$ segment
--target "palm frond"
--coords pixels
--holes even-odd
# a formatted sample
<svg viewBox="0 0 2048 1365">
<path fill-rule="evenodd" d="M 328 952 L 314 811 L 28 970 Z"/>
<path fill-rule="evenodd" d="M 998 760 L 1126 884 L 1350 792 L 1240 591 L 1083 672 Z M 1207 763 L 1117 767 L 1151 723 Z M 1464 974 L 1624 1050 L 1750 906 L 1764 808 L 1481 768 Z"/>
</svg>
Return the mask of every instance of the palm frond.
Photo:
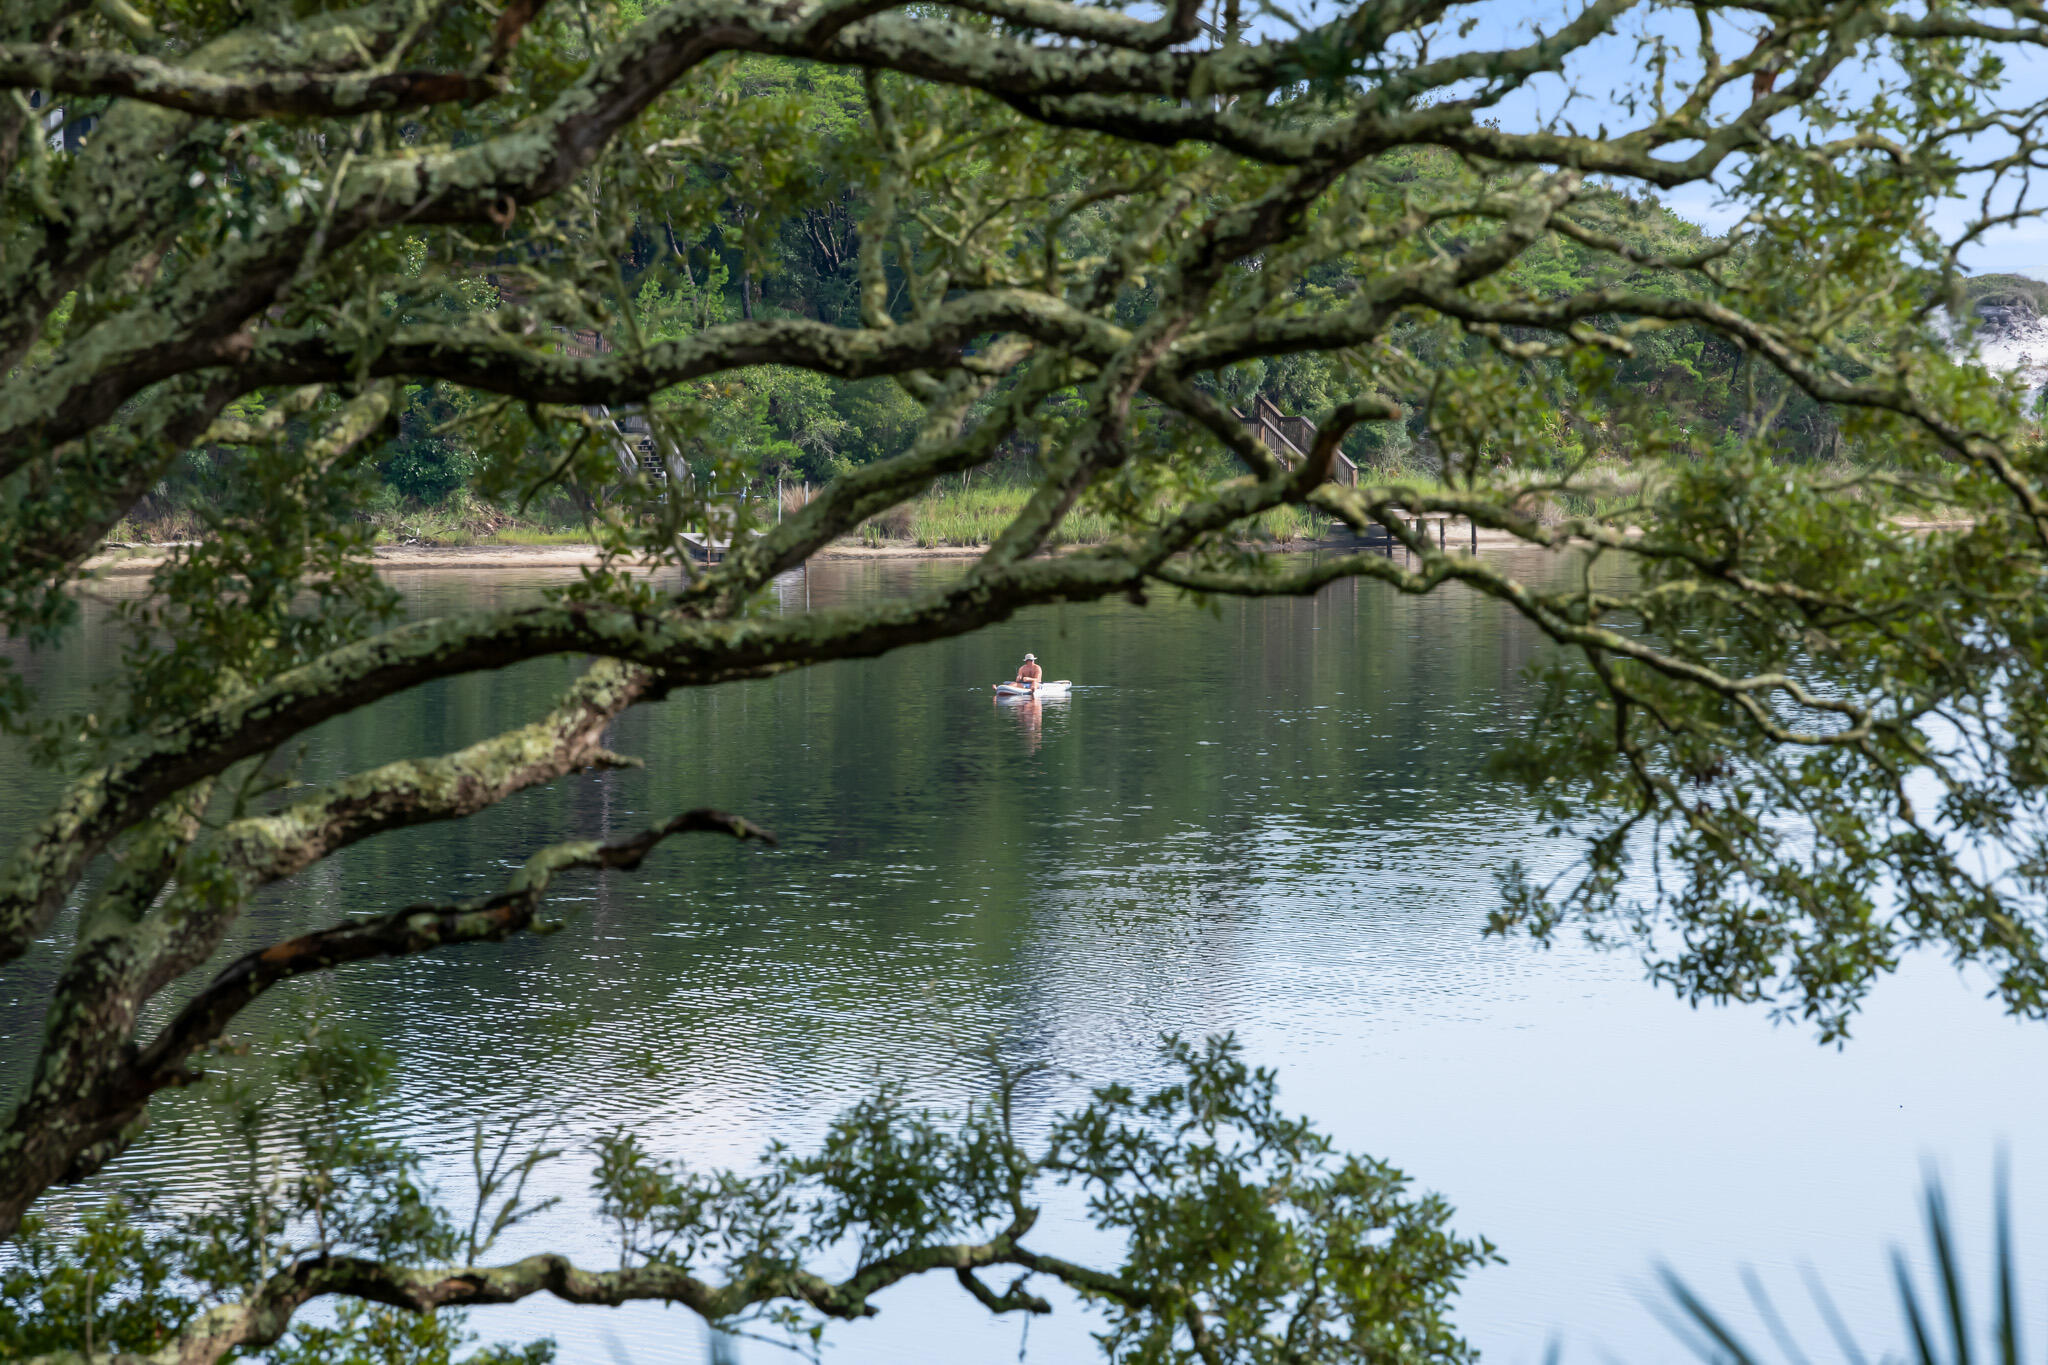
<svg viewBox="0 0 2048 1365">
<path fill-rule="evenodd" d="M 1922 1198 L 1935 1281 L 1926 1300 L 1905 1255 L 1894 1248 L 1890 1257 L 1894 1288 L 1906 1338 L 1906 1350 L 1882 1353 L 1880 1360 L 1902 1360 L 1913 1365 L 1974 1365 L 1981 1355 L 1991 1365 L 2021 1365 L 2024 1360 L 2016 1256 L 2013 1248 L 2009 1180 L 2002 1156 L 1995 1173 L 1992 1310 L 1988 1324 L 1972 1312 L 1967 1273 L 1958 1254 L 1953 1217 L 1940 1181 L 1930 1172 Z M 1692 1354 L 1711 1365 L 1767 1365 L 1721 1314 L 1703 1300 L 1669 1266 L 1658 1269 L 1669 1302 L 1658 1315 Z M 1768 1359 L 1786 1365 L 1811 1365 L 1809 1359 L 1755 1271 L 1745 1268 L 1741 1276 L 1754 1308 L 1768 1332 L 1776 1353 Z M 1868 1365 L 1869 1358 L 1816 1273 L 1802 1266 L 1806 1290 L 1843 1365 Z"/>
</svg>

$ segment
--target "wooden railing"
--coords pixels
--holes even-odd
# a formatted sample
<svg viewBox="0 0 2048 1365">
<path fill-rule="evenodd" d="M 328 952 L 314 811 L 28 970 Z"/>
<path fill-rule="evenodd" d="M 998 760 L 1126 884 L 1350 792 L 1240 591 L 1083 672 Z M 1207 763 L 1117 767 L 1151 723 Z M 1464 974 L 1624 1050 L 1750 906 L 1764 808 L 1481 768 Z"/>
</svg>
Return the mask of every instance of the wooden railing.
<svg viewBox="0 0 2048 1365">
<path fill-rule="evenodd" d="M 1308 459 L 1308 446 L 1314 441 L 1315 425 L 1306 418 L 1285 414 L 1268 398 L 1258 394 L 1249 413 L 1233 407 L 1232 412 L 1261 443 L 1290 469 L 1295 461 Z M 1358 466 L 1339 450 L 1336 454 L 1332 472 L 1336 481 L 1352 486 L 1358 484 Z"/>
</svg>

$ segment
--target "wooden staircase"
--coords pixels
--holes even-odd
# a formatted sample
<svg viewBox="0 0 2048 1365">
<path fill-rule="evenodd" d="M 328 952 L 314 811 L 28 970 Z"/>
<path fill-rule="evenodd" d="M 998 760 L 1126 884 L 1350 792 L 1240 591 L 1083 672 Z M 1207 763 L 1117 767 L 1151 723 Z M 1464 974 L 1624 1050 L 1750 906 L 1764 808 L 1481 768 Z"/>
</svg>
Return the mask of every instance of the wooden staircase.
<svg viewBox="0 0 2048 1365">
<path fill-rule="evenodd" d="M 1255 397 L 1250 412 L 1233 407 L 1232 414 L 1284 465 L 1291 467 L 1308 456 L 1308 448 L 1314 439 L 1315 425 L 1307 418 L 1285 414 L 1269 399 L 1261 394 Z M 1340 451 L 1336 452 L 1331 475 L 1336 482 L 1352 486 L 1358 484 L 1358 465 Z"/>
</svg>

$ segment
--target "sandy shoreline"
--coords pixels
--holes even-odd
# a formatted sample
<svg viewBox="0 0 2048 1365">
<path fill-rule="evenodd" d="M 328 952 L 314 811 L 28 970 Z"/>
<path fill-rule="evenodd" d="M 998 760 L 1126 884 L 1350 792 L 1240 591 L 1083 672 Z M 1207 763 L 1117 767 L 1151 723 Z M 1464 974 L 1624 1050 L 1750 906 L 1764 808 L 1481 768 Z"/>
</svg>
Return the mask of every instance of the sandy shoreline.
<svg viewBox="0 0 2048 1365">
<path fill-rule="evenodd" d="M 574 569 L 599 565 L 601 557 L 597 547 L 588 543 L 549 545 L 415 546 L 377 546 L 372 555 L 378 569 L 394 572 L 439 569 Z M 968 558 L 980 555 L 985 547 L 940 547 L 886 546 L 878 548 L 834 545 L 813 556 L 820 560 L 884 560 Z M 103 552 L 85 560 L 84 571 L 109 575 L 150 573 L 167 561 L 166 547 L 137 544 Z"/>
<path fill-rule="evenodd" d="M 448 569 L 467 570 L 573 570 L 601 563 L 597 546 L 589 544 L 460 546 L 380 545 L 372 552 L 378 569 L 390 572 Z M 986 546 L 921 547 L 906 545 L 868 546 L 841 542 L 819 551 L 813 558 L 822 562 L 886 562 L 974 558 L 984 553 Z M 84 561 L 83 570 L 102 575 L 147 574 L 166 562 L 168 545 L 131 544 L 109 549 Z M 1506 532 L 1481 528 L 1476 535 L 1476 549 L 1535 549 L 1529 543 Z M 1900 518 L 1894 525 L 1909 533 L 1967 529 L 1968 520 Z M 1336 552 L 1358 549 L 1356 542 L 1346 541 L 1306 541 L 1271 548 L 1281 553 Z M 1456 524 L 1444 528 L 1443 544 L 1450 549 L 1475 549 L 1475 539 L 1468 525 Z"/>
<path fill-rule="evenodd" d="M 571 570 L 595 566 L 602 561 L 595 544 L 561 544 L 557 545 L 377 546 L 373 553 L 378 570 L 395 573 L 429 570 Z M 819 562 L 888 562 L 976 558 L 986 550 L 985 546 L 920 547 L 905 545 L 867 546 L 842 542 L 825 548 L 812 557 Z M 111 576 L 148 574 L 166 562 L 169 546 L 134 544 L 104 551 L 84 561 L 84 571 Z M 1506 532 L 1481 528 L 1476 535 L 1476 549 L 1535 549 L 1529 543 Z M 1356 542 L 1306 541 L 1271 548 L 1281 553 L 1342 552 L 1359 548 Z M 1971 523 L 1962 520 L 1899 519 L 1898 529 L 1912 533 L 1964 529 Z M 1468 525 L 1446 527 L 1443 543 L 1450 549 L 1475 549 L 1475 540 Z"/>
<path fill-rule="evenodd" d="M 552 545 L 408 546 L 377 546 L 373 556 L 378 569 L 390 572 L 447 569 L 470 570 L 571 570 L 600 564 L 598 547 L 589 544 Z M 941 559 L 967 559 L 981 556 L 986 546 L 921 547 L 904 545 L 866 546 L 841 543 L 826 547 L 812 558 L 822 562 L 892 562 Z M 166 562 L 168 546 L 134 544 L 104 551 L 84 561 L 83 570 L 102 575 L 148 574 Z M 1506 533 L 1482 529 L 1477 536 L 1478 548 L 1527 548 L 1527 543 Z M 1283 553 L 1355 549 L 1355 543 L 1305 542 L 1274 548 Z M 1471 548 L 1470 531 L 1460 527 L 1451 529 L 1445 543 L 1452 548 Z"/>
</svg>

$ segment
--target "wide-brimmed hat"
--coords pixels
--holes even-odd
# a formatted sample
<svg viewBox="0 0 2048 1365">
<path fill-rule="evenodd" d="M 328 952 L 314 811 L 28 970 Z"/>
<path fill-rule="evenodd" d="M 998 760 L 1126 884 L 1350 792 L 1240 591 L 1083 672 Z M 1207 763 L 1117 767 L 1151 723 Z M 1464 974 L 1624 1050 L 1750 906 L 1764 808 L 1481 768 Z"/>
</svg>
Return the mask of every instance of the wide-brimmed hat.
<svg viewBox="0 0 2048 1365">
<path fill-rule="evenodd" d="M 1035 661 L 1035 654 L 1028 653 L 1023 657 L 1027 661 Z"/>
</svg>

